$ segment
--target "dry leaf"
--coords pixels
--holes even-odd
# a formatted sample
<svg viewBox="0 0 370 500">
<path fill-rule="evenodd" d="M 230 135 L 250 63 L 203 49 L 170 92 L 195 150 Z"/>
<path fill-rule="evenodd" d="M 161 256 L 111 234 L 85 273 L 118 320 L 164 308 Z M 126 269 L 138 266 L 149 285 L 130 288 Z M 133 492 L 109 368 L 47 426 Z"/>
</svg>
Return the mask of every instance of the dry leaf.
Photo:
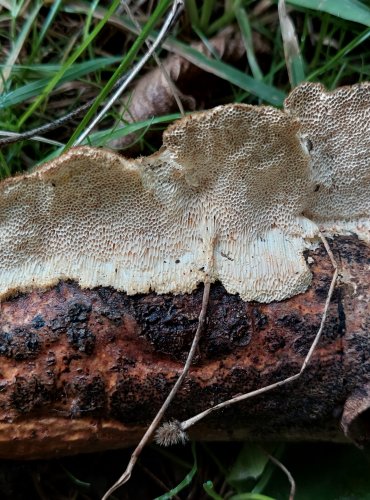
<svg viewBox="0 0 370 500">
<path fill-rule="evenodd" d="M 205 101 L 209 100 L 210 95 L 214 92 L 220 79 L 208 74 L 203 70 L 176 54 L 171 54 L 162 63 L 162 67 L 157 67 L 144 75 L 139 79 L 130 93 L 124 97 L 120 113 L 122 117 L 120 124 L 127 123 L 139 122 L 155 116 L 160 116 L 179 110 L 174 95 L 174 88 L 185 109 L 190 110 L 201 109 Z M 245 49 L 239 32 L 235 32 L 233 28 L 228 28 L 209 41 L 214 50 L 224 61 L 237 62 L 243 56 Z M 109 147 L 116 149 L 122 149 L 131 144 L 137 139 L 137 134 L 131 134 L 109 142 Z M 209 51 L 201 42 L 191 45 L 204 54 L 210 55 Z M 173 83 L 173 86 L 168 83 L 164 70 Z M 211 80 L 213 84 L 209 85 Z"/>
</svg>

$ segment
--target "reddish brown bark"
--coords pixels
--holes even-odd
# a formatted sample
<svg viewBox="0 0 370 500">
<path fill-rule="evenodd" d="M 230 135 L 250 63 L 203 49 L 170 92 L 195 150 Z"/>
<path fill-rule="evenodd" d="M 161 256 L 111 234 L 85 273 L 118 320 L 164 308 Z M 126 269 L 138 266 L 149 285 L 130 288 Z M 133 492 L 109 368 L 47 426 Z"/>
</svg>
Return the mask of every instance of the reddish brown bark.
<svg viewBox="0 0 370 500">
<path fill-rule="evenodd" d="M 172 386 L 181 368 L 195 331 L 202 298 L 202 285 L 194 294 L 177 296 L 152 294 L 132 296 L 107 288 L 81 290 L 76 284 L 67 282 L 47 291 L 35 291 L 15 297 L 1 304 L 0 329 L 0 458 L 42 457 L 127 446 L 136 443 Z M 342 268 L 342 277 L 336 288 L 322 339 L 307 370 L 298 381 L 259 397 L 234 406 L 205 420 L 191 431 L 191 437 L 205 439 L 302 439 L 343 440 L 348 436 L 362 443 L 369 439 L 370 426 L 369 407 L 370 342 L 368 334 L 370 322 L 369 289 L 370 247 L 354 237 L 340 237 L 331 242 L 335 256 Z M 306 293 L 282 302 L 269 304 L 245 303 L 237 296 L 227 294 L 221 284 L 212 285 L 207 324 L 195 363 L 186 382 L 173 403 L 167 417 L 183 420 L 208 407 L 231 397 L 263 386 L 298 372 L 318 328 L 333 270 L 325 250 L 321 247 L 307 255 L 314 277 L 312 285 Z"/>
</svg>

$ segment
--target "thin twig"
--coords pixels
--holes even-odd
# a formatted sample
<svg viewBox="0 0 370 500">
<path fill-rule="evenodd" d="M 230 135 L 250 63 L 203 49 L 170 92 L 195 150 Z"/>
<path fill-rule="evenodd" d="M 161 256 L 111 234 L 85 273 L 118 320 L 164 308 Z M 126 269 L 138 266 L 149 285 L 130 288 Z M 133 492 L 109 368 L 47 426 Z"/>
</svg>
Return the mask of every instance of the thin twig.
<svg viewBox="0 0 370 500">
<path fill-rule="evenodd" d="M 16 134 L 10 132 L 4 131 L 1 132 L 2 135 L 6 135 L 6 138 L 0 139 L 0 148 L 7 145 L 29 139 L 33 139 L 37 136 L 41 134 L 47 133 L 56 129 L 60 127 L 82 113 L 86 110 L 89 109 L 95 100 L 94 98 L 83 105 L 64 116 L 51 122 L 39 127 L 35 128 L 34 129 Z"/>
<path fill-rule="evenodd" d="M 185 421 L 177 423 L 178 433 L 183 433 L 192 426 L 207 416 L 216 411 L 227 407 L 231 405 L 265 393 L 274 389 L 278 388 L 299 378 L 305 370 L 311 359 L 314 351 L 321 337 L 331 300 L 335 287 L 338 275 L 338 266 L 332 252 L 326 239 L 321 233 L 318 234 L 321 239 L 327 252 L 333 266 L 334 271 L 331 283 L 326 300 L 324 309 L 319 329 L 311 346 L 298 373 L 269 385 L 255 390 L 248 393 L 236 396 L 229 400 L 225 401 L 213 406 Z M 167 424 L 165 422 L 158 431 L 158 432 Z M 175 439 L 171 439 L 171 444 L 175 442 Z M 181 441 L 185 438 L 181 437 Z"/>
<path fill-rule="evenodd" d="M 82 134 L 75 141 L 74 146 L 79 145 L 84 140 L 99 121 L 104 117 L 106 113 L 126 89 L 129 84 L 136 76 L 157 48 L 168 34 L 173 24 L 177 19 L 183 8 L 184 3 L 183 0 L 175 0 L 173 3 L 172 8 L 163 25 L 158 35 L 149 49 L 136 65 L 133 68 L 130 74 L 120 87 L 114 93 L 104 107 L 86 128 Z"/>
<path fill-rule="evenodd" d="M 158 477 L 154 474 L 149 469 L 139 462 L 138 463 L 138 467 L 142 469 L 150 478 L 166 492 L 170 492 L 170 488 Z M 172 498 L 175 500 L 181 500 L 179 496 L 175 495 Z"/>
<path fill-rule="evenodd" d="M 187 374 L 189 370 L 201 336 L 206 320 L 207 308 L 209 299 L 210 287 L 210 283 L 208 282 L 204 284 L 202 304 L 198 322 L 198 326 L 185 364 L 181 373 L 166 399 L 139 443 L 132 454 L 128 465 L 124 473 L 117 481 L 105 494 L 102 500 L 107 500 L 111 494 L 130 479 L 132 471 L 137 461 L 140 454 L 154 433 L 173 399 Z"/>
<path fill-rule="evenodd" d="M 32 140 L 60 147 L 64 146 L 64 144 L 60 142 L 37 135 L 32 135 L 31 140 Z M 14 132 L 4 131 L 0 131 L 0 136 L 4 135 L 9 138 L 13 138 L 15 140 L 11 142 L 16 142 L 23 139 L 22 134 Z M 2 141 L 0 138 L 0 145 Z"/>
<path fill-rule="evenodd" d="M 13 132 L 3 131 L 1 133 L 2 135 L 6 135 L 6 138 L 0 140 L 0 148 L 6 145 L 24 140 L 36 138 L 36 136 L 42 135 L 49 132 L 54 130 L 64 125 L 83 113 L 95 102 L 96 98 L 95 97 L 79 107 L 67 114 L 51 122 L 36 128 L 23 132 L 19 133 L 15 136 Z M 127 78 L 129 76 L 130 72 L 124 75 L 117 81 L 113 87 L 113 90 L 117 89 Z"/>
<path fill-rule="evenodd" d="M 73 119 L 78 116 L 91 107 L 95 100 L 95 97 L 78 108 L 72 111 L 66 115 L 55 120 L 51 122 L 41 126 L 27 131 L 15 134 L 15 133 L 6 131 L 2 131 L 1 134 L 6 136 L 6 138 L 0 140 L 0 148 L 7 145 L 29 139 L 35 139 L 41 134 L 47 133 L 56 129 L 71 121 Z"/>
<path fill-rule="evenodd" d="M 178 90 L 170 75 L 165 67 L 155 52 L 153 54 L 153 58 L 155 61 L 166 81 L 171 91 L 175 101 L 179 109 L 181 116 L 185 116 L 185 111 L 180 98 Z M 140 25 L 132 14 L 130 9 L 128 5 L 124 2 L 124 8 L 128 16 L 137 29 L 140 30 Z M 145 42 L 149 50 L 151 46 L 147 39 Z"/>
<path fill-rule="evenodd" d="M 272 462 L 284 472 L 288 479 L 291 487 L 289 496 L 289 500 L 294 500 L 295 495 L 296 491 L 296 486 L 295 481 L 292 475 L 289 470 L 285 467 L 283 463 L 281 462 L 276 458 L 270 454 L 266 452 L 265 451 L 266 454 Z"/>
</svg>

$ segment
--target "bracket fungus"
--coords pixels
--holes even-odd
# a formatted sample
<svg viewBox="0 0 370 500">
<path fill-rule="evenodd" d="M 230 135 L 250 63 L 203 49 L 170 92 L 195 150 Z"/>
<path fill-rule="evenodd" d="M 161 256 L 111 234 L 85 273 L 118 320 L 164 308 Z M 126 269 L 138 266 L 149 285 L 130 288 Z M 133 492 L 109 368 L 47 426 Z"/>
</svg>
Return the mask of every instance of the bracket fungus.
<svg viewBox="0 0 370 500">
<path fill-rule="evenodd" d="M 281 111 L 270 107 L 235 104 L 222 106 L 183 118 L 166 130 L 161 150 L 149 157 L 129 160 L 108 151 L 84 147 L 74 149 L 31 173 L 6 180 L 0 184 L 0 299 L 18 291 L 51 286 L 61 279 L 74 279 L 83 287 L 110 286 L 131 294 L 153 291 L 160 293 L 189 293 L 200 283 L 219 280 L 229 293 L 239 293 L 242 299 L 266 302 L 283 299 L 305 291 L 312 277 L 302 254 L 317 234 L 322 220 L 352 220 L 369 215 L 369 198 L 368 137 L 370 92 L 368 85 L 358 86 L 327 94 L 317 85 L 305 84 L 294 90 L 286 102 L 286 111 Z M 347 146 L 353 140 L 354 148 Z"/>
<path fill-rule="evenodd" d="M 321 84 L 305 83 L 296 88 L 285 101 L 285 110 L 293 116 L 297 117 L 301 123 L 300 134 L 309 151 L 310 157 L 310 178 L 314 188 L 310 204 L 304 213 L 328 232 L 339 233 L 353 232 L 363 239 L 370 242 L 370 86 L 369 82 L 345 87 L 344 86 L 328 93 Z"/>
</svg>

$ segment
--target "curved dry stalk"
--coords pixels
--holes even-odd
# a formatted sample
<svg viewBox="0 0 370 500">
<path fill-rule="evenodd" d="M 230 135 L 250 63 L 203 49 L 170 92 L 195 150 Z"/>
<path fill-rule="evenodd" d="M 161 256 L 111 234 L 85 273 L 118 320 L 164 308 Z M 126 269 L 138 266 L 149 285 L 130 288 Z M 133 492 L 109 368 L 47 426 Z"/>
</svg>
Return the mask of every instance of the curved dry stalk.
<svg viewBox="0 0 370 500">
<path fill-rule="evenodd" d="M 169 73 L 164 65 L 154 51 L 153 58 L 156 63 L 167 83 L 169 88 L 171 91 L 174 99 L 179 109 L 181 116 L 185 116 L 185 111 L 180 98 L 178 90 Z M 124 2 L 123 6 L 129 18 L 140 32 L 140 25 L 132 14 L 130 9 L 128 5 Z M 148 49 L 150 50 L 151 46 L 147 39 L 145 42 Z"/>
<path fill-rule="evenodd" d="M 296 489 L 296 487 L 294 479 L 289 470 L 278 460 L 274 457 L 270 455 L 269 454 L 269 459 L 283 471 L 286 475 L 290 483 L 291 487 L 289 496 L 289 500 L 294 500 Z"/>
<path fill-rule="evenodd" d="M 81 114 L 88 109 L 89 109 L 95 100 L 95 98 L 90 100 L 86 103 L 64 116 L 44 125 L 35 128 L 27 131 L 15 134 L 9 131 L 2 131 L 1 135 L 5 136 L 4 138 L 0 138 L 0 148 L 7 145 L 29 139 L 36 139 L 41 134 L 47 133 L 56 129 L 62 126 Z"/>
<path fill-rule="evenodd" d="M 283 42 L 285 60 L 291 87 L 293 88 L 304 79 L 304 73 L 301 54 L 295 28 L 293 23 L 287 12 L 285 0 L 278 0 L 278 12 L 282 38 Z"/>
<path fill-rule="evenodd" d="M 283 463 L 278 460 L 277 458 L 266 452 L 265 452 L 271 462 L 272 462 L 284 472 L 288 479 L 290 484 L 290 490 L 289 499 L 287 500 L 294 500 L 295 495 L 296 491 L 296 486 L 295 481 L 292 475 L 289 470 L 285 467 Z"/>
<path fill-rule="evenodd" d="M 294 381 L 300 377 L 311 360 L 313 353 L 317 345 L 320 340 L 331 300 L 335 287 L 338 276 L 338 266 L 332 252 L 326 239 L 321 233 L 318 234 L 321 239 L 327 252 L 333 266 L 334 270 L 323 313 L 319 329 L 311 346 L 298 373 L 269 385 L 255 390 L 245 394 L 240 395 L 211 407 L 183 422 L 176 422 L 175 426 L 173 422 L 164 423 L 157 432 L 157 440 L 158 444 L 174 444 L 184 441 L 184 433 L 195 424 L 207 416 L 216 411 L 227 407 L 231 405 L 265 393 Z M 164 432 L 166 436 L 166 442 L 160 439 Z M 169 433 L 172 429 L 172 434 Z"/>
<path fill-rule="evenodd" d="M 23 134 L 9 131 L 0 131 L 0 137 L 5 136 L 6 138 L 4 144 L 8 144 L 7 138 L 14 139 L 10 142 L 16 142 L 24 139 Z M 62 147 L 65 145 L 63 143 L 37 135 L 32 134 L 29 138 L 32 140 L 60 147 Z M 0 147 L 2 143 L 3 145 L 3 139 L 0 139 Z"/>
<path fill-rule="evenodd" d="M 132 471 L 142 451 L 156 430 L 165 413 L 175 396 L 189 370 L 201 336 L 206 320 L 207 309 L 209 298 L 210 288 L 210 284 L 208 281 L 204 286 L 202 305 L 198 321 L 198 325 L 186 362 L 180 375 L 157 414 L 153 420 L 139 443 L 132 454 L 128 465 L 125 471 L 117 481 L 104 495 L 102 500 L 107 500 L 111 494 L 130 479 Z M 185 432 L 182 437 L 185 438 Z"/>
<path fill-rule="evenodd" d="M 183 0 L 174 0 L 171 10 L 166 19 L 156 39 L 145 54 L 133 68 L 130 74 L 112 96 L 103 108 L 87 127 L 81 135 L 75 141 L 74 146 L 81 144 L 84 139 L 88 136 L 90 132 L 100 120 L 104 117 L 106 113 L 127 88 L 127 87 L 139 72 L 168 34 L 173 24 L 182 10 L 184 5 Z"/>
</svg>

